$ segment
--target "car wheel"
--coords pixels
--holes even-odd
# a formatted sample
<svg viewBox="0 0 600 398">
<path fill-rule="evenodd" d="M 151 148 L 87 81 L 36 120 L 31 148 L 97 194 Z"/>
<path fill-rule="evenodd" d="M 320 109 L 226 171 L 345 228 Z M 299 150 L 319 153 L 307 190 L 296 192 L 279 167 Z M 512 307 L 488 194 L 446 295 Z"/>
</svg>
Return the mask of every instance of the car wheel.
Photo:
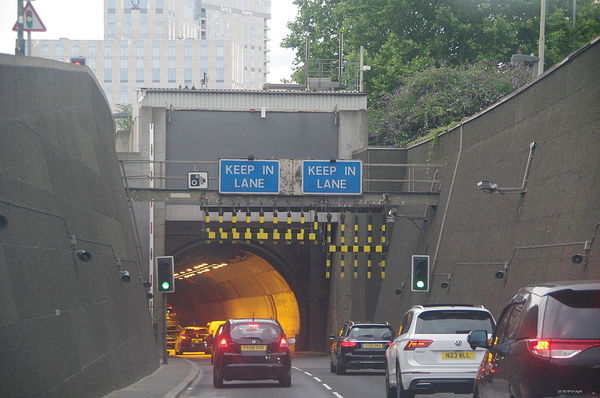
<svg viewBox="0 0 600 398">
<path fill-rule="evenodd" d="M 336 374 L 337 375 L 345 375 L 346 373 L 346 369 L 344 365 L 338 361 L 336 364 L 336 370 L 335 368 Z"/>
<path fill-rule="evenodd" d="M 386 363 L 385 379 L 386 397 L 387 398 L 396 398 L 397 396 L 396 387 L 391 386 L 389 382 L 389 371 Z"/>
<path fill-rule="evenodd" d="M 396 377 L 397 385 L 396 390 L 397 394 L 397 398 L 414 398 L 414 392 L 409 390 L 405 390 L 402 383 L 401 372 L 399 364 L 397 364 L 396 367 Z"/>
<path fill-rule="evenodd" d="M 282 387 L 290 387 L 291 385 L 291 368 L 286 374 L 279 378 L 279 386 Z"/>
<path fill-rule="evenodd" d="M 222 388 L 223 386 L 223 378 L 221 374 L 217 369 L 215 366 L 213 369 L 213 386 L 216 388 Z"/>
</svg>

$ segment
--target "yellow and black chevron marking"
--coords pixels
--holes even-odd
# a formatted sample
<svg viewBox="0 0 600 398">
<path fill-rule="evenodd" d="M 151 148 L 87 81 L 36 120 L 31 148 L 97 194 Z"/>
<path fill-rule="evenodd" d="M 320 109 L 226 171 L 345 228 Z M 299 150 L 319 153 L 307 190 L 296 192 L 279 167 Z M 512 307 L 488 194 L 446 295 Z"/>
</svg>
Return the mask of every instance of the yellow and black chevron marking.
<svg viewBox="0 0 600 398">
<path fill-rule="evenodd" d="M 339 252 L 342 253 L 350 252 L 357 253 L 382 253 L 388 251 L 388 246 L 380 245 L 329 245 L 327 250 L 331 253 Z"/>
<path fill-rule="evenodd" d="M 369 254 L 367 256 L 367 279 L 371 279 L 372 271 L 372 256 L 373 255 Z"/>
<path fill-rule="evenodd" d="M 367 243 L 370 244 L 372 243 L 373 239 L 372 240 L 373 223 L 372 214 L 369 213 L 368 217 L 367 232 Z"/>
<path fill-rule="evenodd" d="M 340 263 L 340 278 L 344 278 L 345 274 L 345 255 L 343 254 L 341 254 Z"/>
<path fill-rule="evenodd" d="M 277 211 L 274 211 L 272 215 L 273 221 L 272 219 L 273 229 L 272 237 L 275 244 L 280 240 L 281 236 L 277 227 L 278 221 L 278 215 Z"/>
<path fill-rule="evenodd" d="M 381 279 L 385 279 L 386 275 L 386 270 L 385 272 L 386 266 L 386 256 L 384 255 L 383 254 L 380 261 L 381 273 Z"/>
<path fill-rule="evenodd" d="M 386 230 L 386 219 L 385 215 L 382 215 L 381 228 L 381 244 L 384 245 L 387 243 Z"/>
<path fill-rule="evenodd" d="M 304 213 L 305 212 L 301 211 L 300 218 L 300 226 L 301 226 L 300 230 L 297 234 L 296 239 L 302 244 L 304 244 L 305 234 L 305 226 L 304 228 L 305 222 L 305 218 Z"/>
<path fill-rule="evenodd" d="M 358 254 L 355 253 L 354 255 L 353 264 L 353 273 L 354 279 L 358 279 Z"/>
<path fill-rule="evenodd" d="M 354 223 L 354 236 L 353 241 L 354 245 L 358 245 L 359 241 L 359 229 L 358 214 L 356 213 L 355 212 L 353 221 Z"/>
<path fill-rule="evenodd" d="M 317 235 L 317 231 L 319 230 L 318 216 L 316 212 L 315 211 L 314 219 L 311 226 L 311 231 L 309 234 L 309 240 L 313 241 L 315 245 L 316 244 L 318 243 L 316 239 Z"/>
<path fill-rule="evenodd" d="M 331 275 L 331 254 L 327 253 L 326 258 L 326 269 L 325 276 L 326 274 L 326 279 L 330 279 Z"/>
<path fill-rule="evenodd" d="M 345 231 L 346 227 L 345 222 L 345 215 L 346 214 L 342 213 L 340 215 L 340 241 L 342 245 L 345 245 Z"/>
</svg>

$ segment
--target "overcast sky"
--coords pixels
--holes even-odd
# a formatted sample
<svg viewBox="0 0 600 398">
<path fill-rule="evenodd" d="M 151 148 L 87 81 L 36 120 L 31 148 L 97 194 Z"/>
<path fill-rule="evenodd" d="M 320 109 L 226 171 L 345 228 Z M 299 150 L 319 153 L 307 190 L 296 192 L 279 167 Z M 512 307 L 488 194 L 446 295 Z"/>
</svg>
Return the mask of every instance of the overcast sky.
<svg viewBox="0 0 600 398">
<path fill-rule="evenodd" d="M 83 40 L 88 39 L 103 40 L 103 0 L 36 0 L 32 3 L 40 18 L 47 29 L 47 32 L 32 32 L 32 39 L 51 39 L 66 38 L 74 40 Z M 293 56 L 293 51 L 279 47 L 282 38 L 286 33 L 286 23 L 294 19 L 296 12 L 296 7 L 292 4 L 292 0 L 272 0 L 272 18 L 270 22 L 270 50 L 270 73 L 268 77 L 268 82 L 277 83 L 283 78 L 290 78 Z M 16 33 L 11 30 L 17 19 L 17 0 L 0 0 L 0 53 L 14 54 Z M 27 38 L 26 32 L 23 37 Z"/>
</svg>

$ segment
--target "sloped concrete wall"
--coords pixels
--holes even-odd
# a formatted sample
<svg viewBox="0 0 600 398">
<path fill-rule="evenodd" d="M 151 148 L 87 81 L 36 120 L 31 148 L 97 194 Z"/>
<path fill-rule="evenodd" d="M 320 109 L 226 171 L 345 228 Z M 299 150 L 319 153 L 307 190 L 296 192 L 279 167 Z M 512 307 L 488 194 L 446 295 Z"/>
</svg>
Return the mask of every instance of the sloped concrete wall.
<svg viewBox="0 0 600 398">
<path fill-rule="evenodd" d="M 0 364 L 0 397 L 96 397 L 130 384 L 158 368 L 157 351 L 142 278 L 132 223 L 115 151 L 114 125 L 106 99 L 94 78 L 87 68 L 40 59 L 0 55 L 0 340 L 2 344 Z M 85 250 L 92 254 L 90 261 L 81 261 L 74 250 Z M 131 281 L 127 283 L 120 280 L 123 269 L 130 273 Z"/>
<path fill-rule="evenodd" d="M 596 234 L 600 217 L 600 78 L 598 71 L 600 60 L 600 41 L 595 41 L 521 91 L 438 138 L 408 149 L 408 163 L 434 163 L 447 164 L 440 175 L 443 179 L 438 208 L 404 207 L 401 214 L 420 216 L 429 214 L 429 220 L 421 224 L 422 231 L 406 219 L 397 221 L 393 227 L 388 263 L 388 278 L 382 283 L 375 318 L 391 320 L 396 327 L 402 315 L 412 305 L 426 303 L 464 303 L 483 304 L 496 315 L 519 287 L 534 283 L 557 280 L 600 279 L 600 240 Z M 430 293 L 410 293 L 410 258 L 412 254 L 430 254 L 434 266 Z M 529 153 L 529 146 L 533 141 L 537 144 L 532 161 L 526 194 L 486 193 L 478 190 L 477 181 L 487 180 L 501 187 L 520 187 Z M 570 259 L 574 254 L 586 252 L 584 241 L 590 242 L 586 265 L 574 265 Z M 502 262 L 507 262 L 510 268 L 503 279 L 496 279 L 494 274 L 503 267 Z M 447 279 L 448 274 L 452 275 L 449 288 L 443 290 L 439 284 Z"/>
</svg>

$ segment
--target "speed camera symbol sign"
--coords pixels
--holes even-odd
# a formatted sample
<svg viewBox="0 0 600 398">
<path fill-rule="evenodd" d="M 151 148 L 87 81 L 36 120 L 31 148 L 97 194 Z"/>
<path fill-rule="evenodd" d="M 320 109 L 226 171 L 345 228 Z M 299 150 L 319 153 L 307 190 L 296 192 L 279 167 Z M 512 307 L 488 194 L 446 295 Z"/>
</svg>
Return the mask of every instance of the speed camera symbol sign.
<svg viewBox="0 0 600 398">
<path fill-rule="evenodd" d="M 208 172 L 201 172 L 193 171 L 188 173 L 188 189 L 208 189 Z"/>
</svg>

